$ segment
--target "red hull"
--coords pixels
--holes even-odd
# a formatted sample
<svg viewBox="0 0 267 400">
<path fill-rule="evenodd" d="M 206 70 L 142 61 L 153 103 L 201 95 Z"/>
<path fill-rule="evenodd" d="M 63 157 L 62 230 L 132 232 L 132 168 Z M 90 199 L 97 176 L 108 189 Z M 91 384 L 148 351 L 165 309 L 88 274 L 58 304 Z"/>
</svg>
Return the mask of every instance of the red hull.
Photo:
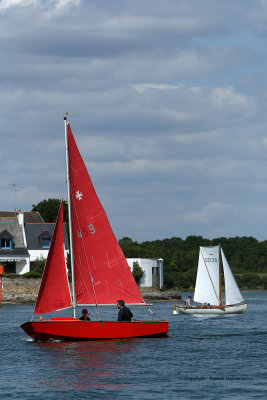
<svg viewBox="0 0 267 400">
<path fill-rule="evenodd" d="M 74 319 L 63 320 L 57 319 L 53 319 L 55 320 L 25 322 L 20 326 L 24 331 L 35 340 L 45 341 L 50 340 L 63 340 L 70 341 L 93 340 L 114 339 L 140 337 L 168 337 L 168 321 L 137 321 L 129 322 L 93 321 L 87 322 Z"/>
</svg>

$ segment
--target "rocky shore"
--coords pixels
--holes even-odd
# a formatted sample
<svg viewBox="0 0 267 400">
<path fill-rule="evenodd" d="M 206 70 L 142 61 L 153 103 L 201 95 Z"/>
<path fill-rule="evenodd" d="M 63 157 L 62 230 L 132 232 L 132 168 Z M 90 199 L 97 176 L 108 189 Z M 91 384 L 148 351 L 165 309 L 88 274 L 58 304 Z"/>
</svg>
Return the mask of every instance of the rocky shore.
<svg viewBox="0 0 267 400">
<path fill-rule="evenodd" d="M 2 300 L 2 304 L 23 303 L 35 303 L 38 293 L 40 285 L 40 279 L 13 278 L 9 278 L 3 277 Z M 181 295 L 179 291 L 156 290 L 151 288 L 142 288 L 141 286 L 140 290 L 145 301 L 149 302 L 170 301 L 176 301 L 181 299 Z"/>
<path fill-rule="evenodd" d="M 166 301 L 176 301 L 181 299 L 181 293 L 178 291 L 161 290 L 147 289 L 140 288 L 140 291 L 145 301 L 149 302 Z"/>
</svg>

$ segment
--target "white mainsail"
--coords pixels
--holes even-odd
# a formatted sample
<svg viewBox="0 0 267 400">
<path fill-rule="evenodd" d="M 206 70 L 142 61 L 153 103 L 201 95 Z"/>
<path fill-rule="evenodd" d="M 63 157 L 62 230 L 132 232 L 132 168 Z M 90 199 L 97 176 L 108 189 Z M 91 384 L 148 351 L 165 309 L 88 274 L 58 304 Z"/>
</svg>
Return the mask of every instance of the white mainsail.
<svg viewBox="0 0 267 400">
<path fill-rule="evenodd" d="M 198 269 L 195 288 L 194 299 L 195 302 L 203 303 L 206 302 L 212 305 L 220 305 L 220 284 L 219 273 L 220 275 L 219 266 L 219 246 L 214 246 L 212 247 L 200 247 Z"/>
<path fill-rule="evenodd" d="M 224 273 L 225 289 L 225 299 L 226 305 L 231 305 L 240 303 L 244 301 L 234 277 L 232 273 L 226 258 L 224 254 L 222 248 L 221 250 L 222 260 Z"/>
</svg>

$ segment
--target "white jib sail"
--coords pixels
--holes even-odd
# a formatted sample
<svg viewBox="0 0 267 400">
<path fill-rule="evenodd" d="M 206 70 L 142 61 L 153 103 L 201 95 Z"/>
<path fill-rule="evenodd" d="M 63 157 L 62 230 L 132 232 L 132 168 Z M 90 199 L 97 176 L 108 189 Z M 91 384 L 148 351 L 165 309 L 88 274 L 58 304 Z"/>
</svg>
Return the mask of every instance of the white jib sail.
<svg viewBox="0 0 267 400">
<path fill-rule="evenodd" d="M 200 247 L 198 269 L 195 288 L 194 299 L 195 302 L 204 303 L 204 302 L 209 303 L 212 305 L 220 305 L 219 294 L 219 246 L 214 246 L 212 247 Z"/>
<path fill-rule="evenodd" d="M 226 258 L 224 254 L 222 248 L 221 251 L 223 266 L 224 273 L 225 287 L 225 299 L 226 305 L 231 305 L 240 303 L 244 301 L 234 277 L 232 273 Z"/>
</svg>

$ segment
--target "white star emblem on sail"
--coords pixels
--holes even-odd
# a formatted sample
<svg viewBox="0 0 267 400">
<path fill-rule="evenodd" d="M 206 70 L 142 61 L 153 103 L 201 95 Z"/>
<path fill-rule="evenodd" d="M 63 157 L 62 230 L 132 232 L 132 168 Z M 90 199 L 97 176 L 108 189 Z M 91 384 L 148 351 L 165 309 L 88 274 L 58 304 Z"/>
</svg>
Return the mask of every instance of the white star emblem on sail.
<svg viewBox="0 0 267 400">
<path fill-rule="evenodd" d="M 77 191 L 76 194 L 76 199 L 81 200 L 82 200 L 83 194 L 81 192 Z"/>
</svg>

